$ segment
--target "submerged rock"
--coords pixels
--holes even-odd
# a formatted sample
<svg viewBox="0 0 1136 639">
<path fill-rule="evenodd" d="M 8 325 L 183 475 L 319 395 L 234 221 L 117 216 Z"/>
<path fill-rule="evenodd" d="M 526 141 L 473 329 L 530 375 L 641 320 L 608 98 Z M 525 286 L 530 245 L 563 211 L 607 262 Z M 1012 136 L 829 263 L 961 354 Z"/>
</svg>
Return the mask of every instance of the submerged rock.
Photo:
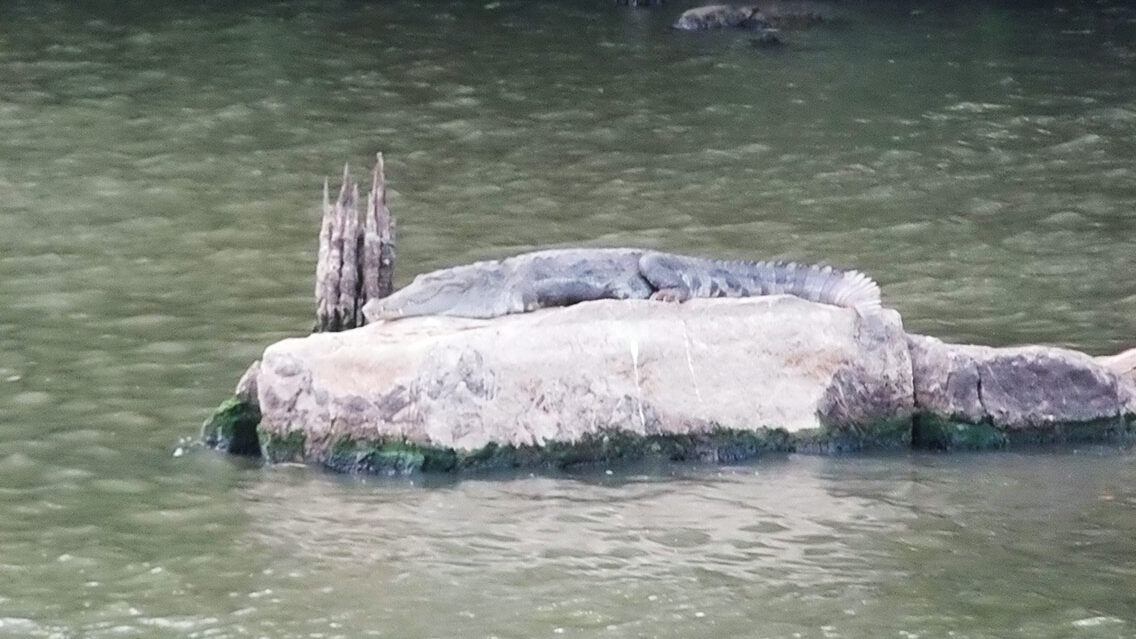
<svg viewBox="0 0 1136 639">
<path fill-rule="evenodd" d="M 784 45 L 784 41 L 780 38 L 779 31 L 775 29 L 760 29 L 754 37 L 750 39 L 750 43 L 756 48 L 762 49 L 771 48 L 777 48 Z"/>
<path fill-rule="evenodd" d="M 793 30 L 807 29 L 828 22 L 828 20 L 820 7 L 814 3 L 790 0 L 772 0 L 774 1 L 763 2 L 759 7 L 761 14 L 768 23 L 776 29 Z"/>
<path fill-rule="evenodd" d="M 759 10 L 755 7 L 746 7 L 730 5 L 708 5 L 690 9 L 681 14 L 677 20 L 672 24 L 672 28 L 680 30 L 707 30 L 731 27 L 765 29 L 770 29 L 771 25 L 763 18 Z"/>
<path fill-rule="evenodd" d="M 912 408 L 911 366 L 898 314 L 887 311 L 861 318 L 854 311 L 783 296 L 737 299 L 697 299 L 683 304 L 608 300 L 488 320 L 430 317 L 376 323 L 356 330 L 285 340 L 266 349 L 257 377 L 261 446 L 269 460 L 320 463 L 340 470 L 401 472 L 422 468 L 447 469 L 488 464 L 504 455 L 504 463 L 593 461 L 661 452 L 670 458 L 741 459 L 763 450 L 787 450 L 832 434 L 843 448 L 881 439 L 876 427 L 900 422 L 899 438 L 906 440 Z"/>
</svg>

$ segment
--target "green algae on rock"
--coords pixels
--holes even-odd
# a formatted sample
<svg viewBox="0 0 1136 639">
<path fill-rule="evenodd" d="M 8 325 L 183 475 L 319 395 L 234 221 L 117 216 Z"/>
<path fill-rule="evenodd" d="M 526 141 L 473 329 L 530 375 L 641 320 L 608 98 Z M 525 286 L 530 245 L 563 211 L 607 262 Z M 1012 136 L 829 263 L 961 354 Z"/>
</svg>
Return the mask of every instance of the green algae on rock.
<svg viewBox="0 0 1136 639">
<path fill-rule="evenodd" d="M 916 416 L 912 434 L 912 445 L 914 449 L 952 451 L 982 451 L 1034 446 L 1085 444 L 1128 444 L 1136 442 L 1136 421 L 1129 417 L 1123 417 L 1077 421 L 1065 421 L 1025 428 L 1013 428 L 995 425 L 989 421 L 971 422 L 930 413 L 923 413 Z"/>
<path fill-rule="evenodd" d="M 307 439 L 306 435 L 300 431 L 293 431 L 281 434 L 270 432 L 259 426 L 256 431 L 260 439 L 260 449 L 262 457 L 270 463 L 303 462 L 307 461 L 305 451 L 305 447 Z"/>
<path fill-rule="evenodd" d="M 202 440 L 205 445 L 211 448 L 238 455 L 257 456 L 261 454 L 257 428 L 261 418 L 261 413 L 255 402 L 246 401 L 234 396 L 224 401 L 205 421 L 202 426 Z"/>
<path fill-rule="evenodd" d="M 912 422 L 910 417 L 905 415 L 878 418 L 873 422 L 865 425 L 840 427 L 828 426 L 795 433 L 793 439 L 793 452 L 812 454 L 841 454 L 854 452 L 903 450 L 909 448 L 912 442 Z"/>
<path fill-rule="evenodd" d="M 913 421 L 912 438 L 912 446 L 917 449 L 951 451 L 976 451 L 1001 449 L 1007 447 L 1009 439 L 1004 431 L 988 423 L 970 423 L 931 413 L 923 413 L 916 416 Z"/>
<path fill-rule="evenodd" d="M 643 435 L 625 431 L 611 430 L 588 435 L 577 441 L 546 442 L 544 446 L 520 446 L 491 443 L 478 449 L 466 451 L 445 447 L 417 444 L 405 441 L 346 437 L 304 451 L 302 434 L 294 432 L 285 437 L 269 437 L 263 448 L 272 452 L 275 461 L 303 461 L 320 465 L 337 472 L 356 474 L 402 475 L 419 472 L 470 472 L 528 467 L 561 469 L 597 463 L 620 463 L 647 460 L 737 463 L 751 460 L 763 454 L 793 452 L 794 438 L 782 429 L 741 430 L 717 428 L 703 433 Z"/>
</svg>

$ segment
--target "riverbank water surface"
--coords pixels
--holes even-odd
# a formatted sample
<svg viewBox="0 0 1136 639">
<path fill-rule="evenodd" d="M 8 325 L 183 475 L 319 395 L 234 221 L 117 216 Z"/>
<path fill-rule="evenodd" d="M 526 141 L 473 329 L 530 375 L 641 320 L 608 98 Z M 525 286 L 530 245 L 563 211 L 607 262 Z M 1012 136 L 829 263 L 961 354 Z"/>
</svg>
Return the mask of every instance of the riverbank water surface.
<svg viewBox="0 0 1136 639">
<path fill-rule="evenodd" d="M 1114 450 L 848 459 L 796 457 L 731 468 L 680 467 L 478 478 L 458 483 L 344 480 L 290 467 L 265 468 L 192 446 L 199 424 L 268 343 L 309 329 L 320 183 L 349 159 L 363 170 L 382 149 L 399 226 L 399 281 L 425 269 L 552 245 L 632 245 L 737 258 L 782 258 L 856 267 L 875 277 L 909 329 L 956 341 L 1057 344 L 1104 355 L 1133 346 L 1136 323 L 1136 12 L 1121 4 L 840 2 L 829 26 L 786 35 L 783 49 L 755 50 L 741 31 L 681 35 L 666 28 L 685 4 L 643 12 L 597 2 L 395 2 L 161 3 L 3 2 L 0 14 L 0 636 L 27 637 L 586 637 L 1126 637 L 1135 635 L 1136 457 Z"/>
</svg>

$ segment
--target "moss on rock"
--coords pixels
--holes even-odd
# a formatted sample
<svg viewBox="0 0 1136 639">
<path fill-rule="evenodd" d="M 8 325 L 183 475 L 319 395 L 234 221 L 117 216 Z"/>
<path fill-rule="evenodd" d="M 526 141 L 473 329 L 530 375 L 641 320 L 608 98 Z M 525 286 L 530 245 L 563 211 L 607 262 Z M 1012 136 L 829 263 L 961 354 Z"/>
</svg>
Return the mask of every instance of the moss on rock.
<svg viewBox="0 0 1136 639">
<path fill-rule="evenodd" d="M 658 459 L 670 461 L 701 461 L 719 463 L 734 463 L 752 459 L 763 453 L 793 451 L 793 442 L 788 433 L 780 429 L 743 430 L 722 428 L 716 428 L 703 433 L 642 435 L 620 431 L 611 431 L 587 437 L 575 442 L 554 442 L 543 447 L 544 454 L 552 465 L 562 468 L 585 463 L 632 461 L 647 459 Z"/>
<path fill-rule="evenodd" d="M 261 454 L 257 430 L 261 417 L 259 407 L 254 403 L 243 401 L 235 396 L 224 401 L 202 425 L 202 440 L 205 445 L 211 448 L 238 455 L 257 456 Z"/>
<path fill-rule="evenodd" d="M 527 467 L 567 468 L 584 464 L 629 462 L 647 459 L 660 459 L 672 461 L 695 460 L 730 463 L 748 460 L 767 452 L 789 452 L 793 450 L 793 439 L 782 429 L 751 431 L 716 429 L 705 433 L 678 435 L 642 435 L 620 431 L 611 431 L 587 437 L 577 442 L 551 442 L 542 447 L 490 444 L 474 451 L 460 451 L 444 447 L 425 446 L 403 441 L 391 441 L 345 438 L 331 444 L 325 457 L 319 461 L 326 467 L 337 472 L 361 474 L 403 475 L 418 472 L 447 472 L 493 470 Z M 304 457 L 302 435 L 293 432 L 288 438 L 272 437 L 262 433 L 264 453 L 271 461 L 298 461 Z"/>
<path fill-rule="evenodd" d="M 980 450 L 992 450 L 1006 447 L 1009 442 L 1007 435 L 1000 429 L 988 423 L 970 423 L 924 412 L 915 418 L 912 437 L 912 446 L 917 449 L 950 451 L 959 450 L 975 451 Z"/>
<path fill-rule="evenodd" d="M 428 458 L 434 457 L 435 450 L 440 453 L 446 450 L 418 446 L 403 442 L 370 442 L 344 439 L 335 443 L 323 464 L 330 469 L 339 472 L 358 474 L 373 474 L 402 475 L 422 470 L 426 467 Z"/>
<path fill-rule="evenodd" d="M 269 462 L 273 463 L 294 462 L 306 462 L 305 451 L 306 435 L 300 431 L 291 431 L 285 434 L 279 434 L 270 432 L 260 427 L 257 431 L 259 437 L 262 456 Z"/>
<path fill-rule="evenodd" d="M 1131 443 L 1136 434 L 1131 427 L 1131 422 L 1125 418 L 1117 416 L 1117 418 L 1090 420 L 1081 422 L 1065 422 L 1025 429 L 1009 429 L 1005 431 L 1010 445 L 1112 444 Z"/>
<path fill-rule="evenodd" d="M 794 433 L 795 450 L 802 453 L 823 454 L 839 454 L 870 450 L 898 450 L 910 447 L 912 439 L 912 420 L 907 417 L 882 418 L 873 423 L 857 428 L 837 428 L 831 427 Z"/>
<path fill-rule="evenodd" d="M 1000 449 L 1015 446 L 1032 446 L 1043 445 L 1129 443 L 1136 441 L 1136 421 L 1125 417 L 1077 422 L 1061 422 L 1053 424 L 1020 428 L 1001 427 L 988 422 L 972 423 L 925 412 L 916 418 L 912 446 L 919 449 L 952 451 L 959 450 L 975 451 Z"/>
</svg>

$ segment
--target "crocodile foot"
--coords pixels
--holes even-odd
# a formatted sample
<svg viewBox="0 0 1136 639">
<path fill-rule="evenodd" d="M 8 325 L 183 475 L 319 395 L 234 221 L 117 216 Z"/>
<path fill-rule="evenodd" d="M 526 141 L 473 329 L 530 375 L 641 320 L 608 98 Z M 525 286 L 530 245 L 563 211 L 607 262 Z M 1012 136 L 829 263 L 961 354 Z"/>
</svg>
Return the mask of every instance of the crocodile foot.
<svg viewBox="0 0 1136 639">
<path fill-rule="evenodd" d="M 689 289 L 669 288 L 654 291 L 650 296 L 650 300 L 674 303 L 679 303 L 687 301 L 692 298 L 692 293 Z"/>
</svg>

